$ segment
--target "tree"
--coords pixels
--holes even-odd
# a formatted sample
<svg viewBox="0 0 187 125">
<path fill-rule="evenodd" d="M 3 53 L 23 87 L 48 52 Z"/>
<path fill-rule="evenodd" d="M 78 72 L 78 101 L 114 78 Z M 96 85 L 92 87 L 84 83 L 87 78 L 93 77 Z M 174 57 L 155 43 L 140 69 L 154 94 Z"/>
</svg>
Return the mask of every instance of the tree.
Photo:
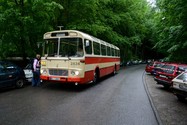
<svg viewBox="0 0 187 125">
<path fill-rule="evenodd" d="M 53 24 L 56 21 L 55 14 L 59 12 L 59 11 L 64 8 L 59 4 L 55 2 L 48 1 L 48 2 L 44 0 L 37 1 L 33 0 L 20 0 L 10 1 L 2 0 L 0 3 L 1 3 L 0 14 L 0 22 L 2 26 L 1 28 L 0 26 L 1 37 L 0 41 L 1 49 L 0 55 L 2 58 L 8 56 L 21 56 L 25 58 L 28 56 L 33 56 L 36 52 L 40 52 L 37 49 L 37 42 L 40 42 L 44 33 L 45 32 L 53 29 Z"/>
<path fill-rule="evenodd" d="M 149 37 L 154 28 L 153 22 L 151 18 L 151 10 L 146 1 L 146 0 L 81 0 L 54 0 L 17 0 L 10 2 L 3 0 L 0 2 L 2 5 L 0 8 L 0 23 L 4 26 L 0 27 L 1 37 L 0 44 L 1 48 L 1 57 L 12 56 L 12 53 L 26 57 L 27 56 L 31 56 L 38 51 L 37 46 L 37 42 L 42 41 L 42 37 L 45 32 L 56 29 L 56 26 L 64 26 L 64 29 L 73 29 L 80 30 L 87 33 L 113 44 L 119 46 L 121 50 L 122 60 L 129 60 L 132 58 L 147 58 L 144 55 L 145 51 L 153 42 L 153 38 Z"/>
<path fill-rule="evenodd" d="M 143 53 L 139 53 L 141 49 L 141 46 L 144 41 L 147 34 L 149 28 L 145 22 L 147 22 L 146 18 L 145 18 L 148 7 L 145 0 L 136 0 L 132 1 L 126 0 L 70 0 L 64 0 L 63 2 L 57 1 L 61 3 L 64 7 L 61 17 L 63 18 L 57 20 L 62 20 L 63 24 L 66 29 L 76 29 L 93 35 L 101 39 L 116 45 L 120 47 L 123 56 L 125 52 L 130 54 L 126 54 L 126 60 L 132 58 L 132 54 L 134 56 L 138 54 L 139 59 Z"/>
<path fill-rule="evenodd" d="M 187 48 L 187 44 L 186 37 L 187 39 L 186 17 L 187 16 L 186 13 L 187 2 L 184 0 L 179 1 L 177 0 L 171 0 L 173 1 L 167 0 L 158 0 L 157 3 L 157 7 L 158 7 L 156 12 L 157 16 L 155 19 L 155 25 L 157 25 L 157 32 L 154 32 L 154 33 L 157 38 L 157 39 L 154 40 L 158 42 L 155 43 L 155 48 L 158 48 L 161 52 L 165 54 L 169 60 L 173 61 L 182 62 L 187 62 L 187 57 L 183 56 L 182 56 L 185 50 L 186 52 Z"/>
</svg>

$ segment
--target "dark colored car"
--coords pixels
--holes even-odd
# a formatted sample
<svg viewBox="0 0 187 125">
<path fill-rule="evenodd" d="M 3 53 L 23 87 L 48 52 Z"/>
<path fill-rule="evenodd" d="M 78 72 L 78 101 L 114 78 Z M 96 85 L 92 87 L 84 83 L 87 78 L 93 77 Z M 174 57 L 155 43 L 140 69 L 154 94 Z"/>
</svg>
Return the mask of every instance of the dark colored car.
<svg viewBox="0 0 187 125">
<path fill-rule="evenodd" d="M 154 80 L 158 83 L 157 84 L 163 85 L 165 89 L 166 88 L 170 88 L 171 87 L 173 83 L 172 80 L 178 75 L 183 72 L 187 69 L 187 65 L 183 64 L 175 64 L 171 63 L 171 64 L 168 63 L 161 67 L 161 70 L 157 71 L 157 73 L 155 77 L 154 76 Z"/>
<path fill-rule="evenodd" d="M 18 88 L 24 87 L 23 86 L 25 82 L 25 74 L 23 70 L 23 69 L 16 65 L 8 61 L 0 61 L 0 87 L 3 87 L 14 86 Z"/>
</svg>

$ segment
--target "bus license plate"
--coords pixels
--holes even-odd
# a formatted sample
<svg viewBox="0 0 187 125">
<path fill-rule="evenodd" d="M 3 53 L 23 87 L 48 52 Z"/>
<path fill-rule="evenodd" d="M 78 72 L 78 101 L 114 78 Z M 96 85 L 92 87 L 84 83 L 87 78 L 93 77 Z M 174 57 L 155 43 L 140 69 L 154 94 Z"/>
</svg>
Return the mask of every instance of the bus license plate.
<svg viewBox="0 0 187 125">
<path fill-rule="evenodd" d="M 50 80 L 60 80 L 60 78 L 51 77 Z"/>
</svg>

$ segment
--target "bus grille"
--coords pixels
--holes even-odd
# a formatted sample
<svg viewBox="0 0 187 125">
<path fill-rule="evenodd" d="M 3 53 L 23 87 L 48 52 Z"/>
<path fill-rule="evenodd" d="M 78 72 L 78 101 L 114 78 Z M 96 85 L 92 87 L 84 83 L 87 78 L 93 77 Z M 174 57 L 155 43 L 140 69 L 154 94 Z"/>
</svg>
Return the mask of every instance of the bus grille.
<svg viewBox="0 0 187 125">
<path fill-rule="evenodd" d="M 49 72 L 50 75 L 61 76 L 68 76 L 68 70 L 56 69 L 50 69 Z"/>
</svg>

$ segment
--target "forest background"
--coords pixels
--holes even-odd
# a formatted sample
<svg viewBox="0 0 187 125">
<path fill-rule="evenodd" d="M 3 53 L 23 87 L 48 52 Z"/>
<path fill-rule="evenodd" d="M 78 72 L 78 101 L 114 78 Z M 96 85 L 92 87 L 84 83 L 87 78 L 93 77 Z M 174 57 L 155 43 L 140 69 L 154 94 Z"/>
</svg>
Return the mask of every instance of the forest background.
<svg viewBox="0 0 187 125">
<path fill-rule="evenodd" d="M 24 60 L 27 57 L 34 57 L 36 53 L 41 53 L 42 42 L 44 42 L 43 38 L 43 34 L 48 31 L 57 30 L 57 26 L 63 26 L 64 29 L 73 29 L 82 31 L 103 40 L 116 45 L 121 49 L 121 61 L 125 62 L 129 60 L 135 60 L 139 59 L 143 60 L 150 59 L 165 59 L 168 61 L 172 61 L 184 63 L 187 63 L 187 57 L 185 53 L 187 52 L 187 0 L 157 0 L 154 6 L 145 0 L 13 0 L 15 1 L 0 0 L 0 59 L 4 59 L 8 57 L 23 57 Z"/>
</svg>

